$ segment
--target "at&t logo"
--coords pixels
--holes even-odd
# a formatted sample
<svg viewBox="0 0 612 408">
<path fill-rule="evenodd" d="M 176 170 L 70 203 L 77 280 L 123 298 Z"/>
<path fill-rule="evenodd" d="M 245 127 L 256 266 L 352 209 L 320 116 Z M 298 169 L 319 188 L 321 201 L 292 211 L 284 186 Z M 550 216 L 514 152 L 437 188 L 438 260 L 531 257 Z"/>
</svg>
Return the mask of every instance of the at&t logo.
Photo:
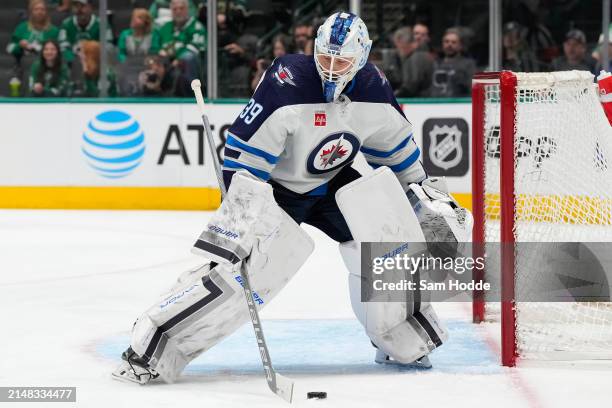
<svg viewBox="0 0 612 408">
<path fill-rule="evenodd" d="M 113 110 L 101 113 L 89 122 L 87 127 L 82 136 L 83 141 L 82 150 L 90 167 L 103 177 L 114 179 L 127 176 L 139 166 L 145 153 L 145 136 L 139 123 L 127 113 L 120 111 Z"/>
</svg>

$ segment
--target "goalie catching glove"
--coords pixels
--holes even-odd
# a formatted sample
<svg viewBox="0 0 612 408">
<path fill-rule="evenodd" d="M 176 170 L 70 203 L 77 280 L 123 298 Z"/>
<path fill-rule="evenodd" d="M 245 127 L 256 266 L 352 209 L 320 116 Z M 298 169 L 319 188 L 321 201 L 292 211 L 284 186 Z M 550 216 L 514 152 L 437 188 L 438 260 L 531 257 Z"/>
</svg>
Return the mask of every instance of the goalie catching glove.
<svg viewBox="0 0 612 408">
<path fill-rule="evenodd" d="M 419 221 L 424 235 L 428 244 L 428 248 L 432 255 L 442 257 L 449 256 L 453 257 L 457 254 L 458 243 L 471 241 L 471 236 L 473 221 L 471 213 L 466 209 L 461 207 L 449 193 L 444 178 L 428 178 L 419 184 L 411 183 L 406 193 Z"/>
</svg>

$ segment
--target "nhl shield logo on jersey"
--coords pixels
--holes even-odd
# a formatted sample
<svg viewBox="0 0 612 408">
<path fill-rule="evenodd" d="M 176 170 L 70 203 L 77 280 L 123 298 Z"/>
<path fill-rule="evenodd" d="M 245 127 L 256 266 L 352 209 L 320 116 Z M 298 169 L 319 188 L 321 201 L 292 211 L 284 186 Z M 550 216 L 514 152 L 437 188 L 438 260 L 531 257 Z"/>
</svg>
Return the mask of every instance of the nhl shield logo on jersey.
<svg viewBox="0 0 612 408">
<path fill-rule="evenodd" d="M 294 77 L 288 67 L 284 66 L 280 63 L 277 72 L 274 73 L 274 76 L 280 85 L 283 86 L 284 84 L 288 84 L 296 87 L 296 83 L 293 81 Z"/>
<path fill-rule="evenodd" d="M 338 132 L 327 136 L 313 149 L 308 158 L 307 165 L 307 170 L 312 174 L 320 174 L 335 170 L 351 162 L 359 151 L 360 143 L 356 136 L 347 132 Z"/>
</svg>

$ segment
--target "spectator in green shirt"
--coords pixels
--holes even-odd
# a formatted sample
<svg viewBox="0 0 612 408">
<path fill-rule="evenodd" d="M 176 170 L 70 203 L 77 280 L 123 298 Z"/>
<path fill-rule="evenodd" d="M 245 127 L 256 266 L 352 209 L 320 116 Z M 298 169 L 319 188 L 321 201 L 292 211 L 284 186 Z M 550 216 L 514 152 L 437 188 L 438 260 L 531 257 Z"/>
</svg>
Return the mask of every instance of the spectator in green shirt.
<svg viewBox="0 0 612 408">
<path fill-rule="evenodd" d="M 68 88 L 69 78 L 69 74 L 68 69 L 62 60 L 59 44 L 53 40 L 49 40 L 44 43 L 40 57 L 32 65 L 29 78 L 29 91 L 32 96 L 47 97 L 57 97 L 66 96 Z"/>
<path fill-rule="evenodd" d="M 206 42 L 206 28 L 195 18 L 189 16 L 188 0 L 172 0 L 170 5 L 172 13 L 172 21 L 165 24 L 160 28 L 161 45 L 162 49 L 158 54 L 163 57 L 168 58 L 172 61 L 172 65 L 181 69 L 190 81 L 199 77 L 199 62 L 205 50 Z"/>
<path fill-rule="evenodd" d="M 137 8 L 133 10 L 129 29 L 123 30 L 120 36 L 118 45 L 119 49 L 118 58 L 119 62 L 124 62 L 127 57 L 138 56 L 156 55 L 160 51 L 161 41 L 158 32 L 153 28 L 151 16 L 147 10 L 143 8 Z"/>
<path fill-rule="evenodd" d="M 60 28 L 59 39 L 64 59 L 69 63 L 73 62 L 79 41 L 88 40 L 100 41 L 100 32 L 99 19 L 93 12 L 92 0 L 72 0 L 73 15 L 65 19 Z M 109 46 L 112 46 L 113 37 L 112 30 L 109 28 L 106 33 L 106 40 Z"/>
<path fill-rule="evenodd" d="M 57 27 L 51 24 L 46 4 L 44 0 L 32 0 L 29 4 L 29 19 L 19 24 L 14 31 L 10 42 L 7 47 L 7 52 L 11 53 L 19 61 L 23 55 L 32 54 L 39 54 L 42 48 L 42 44 L 48 40 L 57 40 L 59 32 Z"/>
<path fill-rule="evenodd" d="M 83 69 L 84 80 L 82 86 L 77 91 L 77 96 L 92 97 L 98 97 L 100 94 L 100 85 L 99 83 L 101 74 L 100 71 L 100 44 L 98 41 L 84 40 L 79 43 L 79 51 L 78 55 Z M 117 96 L 116 78 L 114 72 L 108 68 L 106 75 L 108 82 L 107 95 L 113 97 Z"/>
<path fill-rule="evenodd" d="M 171 16 L 170 7 L 171 0 L 154 0 L 149 9 L 151 16 L 154 21 L 156 26 L 161 27 L 166 23 L 171 20 Z M 192 0 L 188 0 L 189 14 L 190 17 L 197 17 L 197 8 Z"/>
</svg>

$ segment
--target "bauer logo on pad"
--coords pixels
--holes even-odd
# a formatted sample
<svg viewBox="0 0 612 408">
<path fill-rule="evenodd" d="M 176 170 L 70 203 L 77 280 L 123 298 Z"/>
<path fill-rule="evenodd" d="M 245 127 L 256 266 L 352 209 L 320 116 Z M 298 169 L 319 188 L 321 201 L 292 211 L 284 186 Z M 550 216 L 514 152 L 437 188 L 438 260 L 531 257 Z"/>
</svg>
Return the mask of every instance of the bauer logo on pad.
<svg viewBox="0 0 612 408">
<path fill-rule="evenodd" d="M 326 126 L 326 113 L 322 111 L 316 111 L 314 115 L 314 126 L 317 127 L 321 127 Z"/>
</svg>

